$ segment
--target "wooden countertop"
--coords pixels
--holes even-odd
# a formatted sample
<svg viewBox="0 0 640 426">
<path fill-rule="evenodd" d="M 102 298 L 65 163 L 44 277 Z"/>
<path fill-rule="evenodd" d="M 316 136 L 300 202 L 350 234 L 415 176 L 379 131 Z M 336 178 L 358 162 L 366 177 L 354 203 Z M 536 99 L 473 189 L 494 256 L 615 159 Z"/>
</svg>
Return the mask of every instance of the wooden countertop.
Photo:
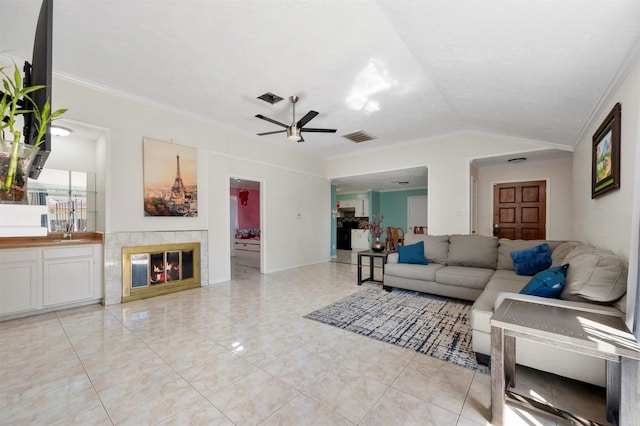
<svg viewBox="0 0 640 426">
<path fill-rule="evenodd" d="M 104 244 L 104 234 L 97 232 L 77 232 L 73 234 L 72 241 L 60 241 L 63 240 L 69 240 L 64 238 L 62 233 L 51 233 L 47 236 L 37 237 L 0 237 L 0 249 L 19 248 L 46 247 L 46 246 L 57 247 L 76 245 L 99 244 Z"/>
</svg>

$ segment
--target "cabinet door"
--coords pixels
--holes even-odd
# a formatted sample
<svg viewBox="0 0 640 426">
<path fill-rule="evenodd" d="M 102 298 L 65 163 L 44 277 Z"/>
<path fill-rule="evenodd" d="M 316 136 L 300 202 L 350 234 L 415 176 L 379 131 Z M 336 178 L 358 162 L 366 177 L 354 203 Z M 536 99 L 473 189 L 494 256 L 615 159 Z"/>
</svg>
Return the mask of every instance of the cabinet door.
<svg viewBox="0 0 640 426">
<path fill-rule="evenodd" d="M 37 309 L 38 301 L 37 250 L 0 250 L 0 315 L 16 313 Z"/>
<path fill-rule="evenodd" d="M 362 199 L 361 201 L 362 213 L 362 217 L 369 217 L 370 215 L 370 211 L 369 200 L 367 199 Z"/>
<path fill-rule="evenodd" d="M 352 249 L 364 250 L 369 248 L 368 231 L 359 229 L 357 230 L 352 230 Z"/>
<path fill-rule="evenodd" d="M 79 246 L 59 249 L 43 249 L 43 270 L 44 306 L 48 306 L 79 301 L 100 296 L 95 294 L 94 255 L 92 246 Z"/>
</svg>

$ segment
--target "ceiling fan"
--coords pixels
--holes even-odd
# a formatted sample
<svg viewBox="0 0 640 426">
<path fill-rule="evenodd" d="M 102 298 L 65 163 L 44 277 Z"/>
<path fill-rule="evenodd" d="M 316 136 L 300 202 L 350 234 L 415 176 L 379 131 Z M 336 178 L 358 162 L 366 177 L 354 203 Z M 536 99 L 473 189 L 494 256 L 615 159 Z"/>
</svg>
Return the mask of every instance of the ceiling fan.
<svg viewBox="0 0 640 426">
<path fill-rule="evenodd" d="M 289 99 L 293 105 L 293 119 L 291 125 L 287 125 L 257 113 L 256 117 L 270 122 L 285 128 L 285 130 L 271 131 L 273 132 L 257 133 L 260 136 L 287 132 L 287 138 L 293 141 L 300 142 L 304 142 L 302 135 L 302 131 L 308 132 L 329 133 L 335 133 L 337 129 L 304 128 L 305 125 L 319 114 L 318 112 L 311 110 L 299 120 L 295 122 L 295 105 L 299 98 L 296 96 L 290 96 Z"/>
</svg>

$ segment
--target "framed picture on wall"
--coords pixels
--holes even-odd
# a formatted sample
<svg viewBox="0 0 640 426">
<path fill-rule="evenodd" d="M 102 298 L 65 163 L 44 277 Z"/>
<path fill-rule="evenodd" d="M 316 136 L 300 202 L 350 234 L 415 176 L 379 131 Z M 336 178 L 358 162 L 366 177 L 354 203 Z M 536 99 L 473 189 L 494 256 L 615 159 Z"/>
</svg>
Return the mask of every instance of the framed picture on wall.
<svg viewBox="0 0 640 426">
<path fill-rule="evenodd" d="M 143 138 L 144 216 L 173 216 L 196 217 L 198 213 L 197 205 L 197 153 L 195 148 L 145 138 Z"/>
<path fill-rule="evenodd" d="M 592 159 L 592 199 L 593 199 L 616 189 L 620 188 L 620 136 L 621 104 L 617 103 L 594 134 L 593 136 Z"/>
</svg>

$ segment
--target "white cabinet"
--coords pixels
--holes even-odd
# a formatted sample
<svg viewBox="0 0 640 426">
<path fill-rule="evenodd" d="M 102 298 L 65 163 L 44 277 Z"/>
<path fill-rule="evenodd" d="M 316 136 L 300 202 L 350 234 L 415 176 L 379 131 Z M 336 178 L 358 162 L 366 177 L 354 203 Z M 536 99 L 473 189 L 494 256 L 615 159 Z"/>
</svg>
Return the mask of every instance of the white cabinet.
<svg viewBox="0 0 640 426">
<path fill-rule="evenodd" d="M 96 265 L 94 253 L 101 246 L 84 245 L 70 247 L 56 248 L 43 248 L 43 303 L 45 307 L 95 298 L 97 290 L 96 283 L 99 279 L 95 273 Z"/>
<path fill-rule="evenodd" d="M 363 229 L 352 229 L 351 232 L 351 244 L 352 250 L 368 250 L 370 245 L 369 240 L 370 231 Z"/>
<path fill-rule="evenodd" d="M 359 201 L 358 199 L 359 205 L 356 209 L 356 216 L 363 217 L 369 217 L 370 212 L 369 201 L 368 199 L 360 199 Z"/>
<path fill-rule="evenodd" d="M 344 200 L 340 201 L 340 208 L 355 208 L 355 217 L 368 217 L 370 211 L 368 198 L 361 198 L 357 199 L 352 199 Z"/>
<path fill-rule="evenodd" d="M 102 244 L 92 244 L 88 245 L 66 245 L 62 247 L 45 247 L 22 249 L 0 249 L 0 317 L 19 316 L 45 310 L 58 309 L 96 302 L 103 298 L 102 261 Z"/>
<path fill-rule="evenodd" d="M 0 250 L 0 315 L 11 314 L 15 314 L 35 309 L 38 305 L 38 250 L 34 248 L 28 249 Z"/>
<path fill-rule="evenodd" d="M 356 208 L 356 201 L 358 201 L 354 199 L 350 199 L 348 200 L 344 200 L 340 201 L 340 208 Z"/>
</svg>

